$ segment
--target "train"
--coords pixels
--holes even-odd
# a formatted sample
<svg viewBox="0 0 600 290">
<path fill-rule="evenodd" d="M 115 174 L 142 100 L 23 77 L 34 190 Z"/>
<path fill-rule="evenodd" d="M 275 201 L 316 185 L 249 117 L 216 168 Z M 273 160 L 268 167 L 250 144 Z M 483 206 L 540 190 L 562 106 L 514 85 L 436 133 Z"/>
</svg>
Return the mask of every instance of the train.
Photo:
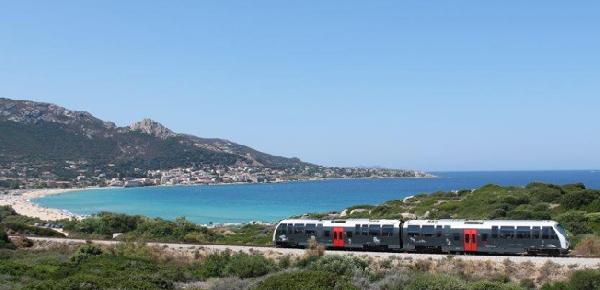
<svg viewBox="0 0 600 290">
<path fill-rule="evenodd" d="M 286 219 L 278 222 L 273 235 L 273 242 L 276 247 L 307 248 L 311 240 L 330 249 L 426 253 L 465 254 L 525 255 L 547 255 L 556 256 L 569 254 L 570 246 L 567 233 L 561 225 L 555 221 L 545 220 L 458 220 L 452 219 L 430 220 L 410 220 L 406 221 L 386 219 L 377 220 L 360 219 L 319 220 L 315 219 Z"/>
</svg>

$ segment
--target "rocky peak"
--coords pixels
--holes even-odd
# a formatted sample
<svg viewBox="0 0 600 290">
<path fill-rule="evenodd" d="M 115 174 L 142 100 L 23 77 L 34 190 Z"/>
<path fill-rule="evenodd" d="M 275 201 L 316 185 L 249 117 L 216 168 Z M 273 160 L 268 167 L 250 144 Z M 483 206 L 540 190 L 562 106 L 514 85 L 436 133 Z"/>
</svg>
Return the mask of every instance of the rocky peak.
<svg viewBox="0 0 600 290">
<path fill-rule="evenodd" d="M 129 129 L 133 131 L 137 131 L 157 137 L 163 139 L 167 139 L 167 138 L 176 136 L 177 134 L 172 131 L 160 123 L 148 118 L 146 118 L 140 121 L 129 125 Z"/>
<path fill-rule="evenodd" d="M 33 124 L 41 122 L 50 122 L 73 125 L 81 125 L 87 127 L 96 127 L 115 128 L 115 124 L 111 122 L 105 122 L 84 111 L 77 111 L 69 110 L 63 107 L 54 104 L 22 100 L 13 100 L 4 98 L 0 98 L 0 120 L 29 124 Z"/>
</svg>

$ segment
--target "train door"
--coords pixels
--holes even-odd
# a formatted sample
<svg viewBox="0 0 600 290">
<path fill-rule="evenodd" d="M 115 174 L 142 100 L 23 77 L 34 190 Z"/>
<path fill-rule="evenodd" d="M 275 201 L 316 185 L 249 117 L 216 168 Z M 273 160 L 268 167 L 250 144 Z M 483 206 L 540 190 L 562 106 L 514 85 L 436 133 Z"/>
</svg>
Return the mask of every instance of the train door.
<svg viewBox="0 0 600 290">
<path fill-rule="evenodd" d="M 334 227 L 333 230 L 333 247 L 344 247 L 344 228 L 342 227 Z"/>
<path fill-rule="evenodd" d="M 464 252 L 476 252 L 477 250 L 477 230 L 475 229 L 464 229 Z"/>
</svg>

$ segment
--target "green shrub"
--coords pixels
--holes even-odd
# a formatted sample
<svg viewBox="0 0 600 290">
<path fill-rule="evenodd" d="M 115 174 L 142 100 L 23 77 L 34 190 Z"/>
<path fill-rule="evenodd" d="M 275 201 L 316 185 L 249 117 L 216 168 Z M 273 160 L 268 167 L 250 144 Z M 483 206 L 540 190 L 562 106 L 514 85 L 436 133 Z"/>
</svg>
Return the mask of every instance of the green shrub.
<svg viewBox="0 0 600 290">
<path fill-rule="evenodd" d="M 525 289 L 515 284 L 498 282 L 487 281 L 483 280 L 485 281 L 480 281 L 469 284 L 468 287 L 469 290 L 522 290 Z"/>
<path fill-rule="evenodd" d="M 3 248 L 7 248 L 11 249 L 15 247 L 14 246 L 10 240 L 3 226 L 0 225 L 0 249 Z"/>
<path fill-rule="evenodd" d="M 568 192 L 565 194 L 561 200 L 561 204 L 564 208 L 573 210 L 582 209 L 597 199 L 600 199 L 600 191 L 596 190 L 584 189 L 586 190 L 579 190 Z"/>
<path fill-rule="evenodd" d="M 228 276 L 232 276 L 240 278 L 248 278 L 259 277 L 264 275 L 270 272 L 276 268 L 272 260 L 266 258 L 262 255 L 249 255 L 244 253 L 240 253 L 235 255 L 231 256 L 226 267 L 225 267 L 223 275 Z"/>
<path fill-rule="evenodd" d="M 309 270 L 318 271 L 324 271 L 333 273 L 339 275 L 349 275 L 353 274 L 356 270 L 363 270 L 368 267 L 368 263 L 364 260 L 358 257 L 354 256 L 331 255 L 327 255 L 311 263 L 308 268 Z"/>
<path fill-rule="evenodd" d="M 465 283 L 461 280 L 454 277 L 441 274 L 422 274 L 424 275 L 419 275 L 411 282 L 407 285 L 406 290 L 467 290 Z"/>
<path fill-rule="evenodd" d="M 218 252 L 209 255 L 204 258 L 201 262 L 195 264 L 194 268 L 194 274 L 203 279 L 214 277 L 224 277 L 224 271 L 223 271 L 228 264 L 231 257 L 230 252 Z"/>
<path fill-rule="evenodd" d="M 585 270 L 581 270 L 573 272 L 570 277 L 569 282 L 570 289 L 600 290 L 600 270 L 592 269 L 587 269 Z"/>
<path fill-rule="evenodd" d="M 536 182 L 534 182 L 527 185 L 526 189 L 530 191 L 533 199 L 538 201 L 545 202 L 554 202 L 559 201 L 564 193 L 563 189 L 559 186 L 551 184 L 547 184 Z"/>
<path fill-rule="evenodd" d="M 569 232 L 576 235 L 579 234 L 587 234 L 592 232 L 592 230 L 588 224 L 588 219 L 585 212 L 581 211 L 568 211 L 556 217 L 556 220 L 562 224 Z"/>
<path fill-rule="evenodd" d="M 194 266 L 194 274 L 200 278 L 205 279 L 215 277 L 227 277 L 250 278 L 262 276 L 272 271 L 276 268 L 274 262 L 261 255 L 251 255 L 244 253 L 238 253 L 233 255 L 229 252 L 217 252 L 209 255 Z"/>
<path fill-rule="evenodd" d="M 542 290 L 576 290 L 574 289 L 570 289 L 570 288 L 566 282 L 558 282 L 550 284 L 545 284 L 539 289 Z"/>
<path fill-rule="evenodd" d="M 103 253 L 102 249 L 98 246 L 90 243 L 87 243 L 87 244 L 80 246 L 76 251 L 71 257 L 71 261 L 76 264 L 80 263 L 89 257 L 94 256 L 102 255 Z"/>
<path fill-rule="evenodd" d="M 542 290 L 577 290 L 581 289 L 590 290 L 600 290 L 600 270 L 596 269 L 586 269 L 584 270 L 578 270 L 573 272 L 570 276 L 568 281 L 562 282 L 551 283 L 543 285 Z"/>
<path fill-rule="evenodd" d="M 270 290 L 274 289 L 281 290 L 302 290 L 309 289 L 314 290 L 345 289 L 357 289 L 346 280 L 346 279 L 330 272 L 304 271 L 298 271 L 296 272 L 288 272 L 278 273 L 271 276 L 260 282 L 254 289 L 259 290 Z"/>
</svg>

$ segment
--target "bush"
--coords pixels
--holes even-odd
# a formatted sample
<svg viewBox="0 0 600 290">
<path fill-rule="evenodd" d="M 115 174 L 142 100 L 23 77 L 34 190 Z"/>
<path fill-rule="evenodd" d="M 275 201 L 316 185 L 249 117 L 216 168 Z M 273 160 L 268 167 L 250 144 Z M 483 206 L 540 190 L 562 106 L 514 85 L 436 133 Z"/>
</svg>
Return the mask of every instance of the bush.
<svg viewBox="0 0 600 290">
<path fill-rule="evenodd" d="M 10 240 L 4 228 L 0 224 L 0 248 L 4 248 L 13 249 L 14 247 L 14 246 Z"/>
<path fill-rule="evenodd" d="M 466 290 L 467 288 L 464 282 L 457 278 L 441 274 L 424 274 L 416 277 L 413 281 L 409 283 L 405 289 L 410 290 Z"/>
<path fill-rule="evenodd" d="M 86 244 L 81 246 L 77 249 L 77 250 L 71 257 L 71 261 L 76 264 L 80 263 L 86 259 L 91 256 L 96 256 L 104 254 L 101 248 L 93 244 L 89 243 Z"/>
<path fill-rule="evenodd" d="M 209 289 L 210 290 L 244 290 L 249 288 L 250 284 L 249 280 L 244 280 L 242 279 L 230 277 L 231 278 L 225 278 L 219 279 L 214 282 Z"/>
<path fill-rule="evenodd" d="M 309 265 L 308 269 L 315 271 L 324 271 L 332 273 L 339 275 L 352 275 L 356 271 L 361 271 L 368 267 L 368 263 L 364 260 L 358 257 L 352 256 L 330 255 L 321 258 L 315 261 Z"/>
<path fill-rule="evenodd" d="M 567 283 L 565 282 L 555 282 L 557 283 L 549 284 L 545 284 L 539 289 L 542 290 L 573 290 L 575 289 L 570 289 Z"/>
<path fill-rule="evenodd" d="M 536 182 L 534 182 L 527 185 L 526 187 L 530 192 L 533 198 L 538 201 L 545 202 L 552 202 L 559 201 L 564 193 L 562 188 L 559 186 L 551 184 L 547 184 Z"/>
<path fill-rule="evenodd" d="M 483 280 L 485 281 L 480 281 L 473 283 L 471 283 L 468 287 L 469 290 L 522 290 L 523 288 L 517 285 L 506 283 L 487 281 Z"/>
<path fill-rule="evenodd" d="M 402 272 L 398 272 L 394 271 L 391 275 L 387 275 L 382 279 L 376 283 L 376 284 L 380 290 L 399 290 L 404 289 L 409 282 L 413 278 L 407 274 L 409 273 Z"/>
<path fill-rule="evenodd" d="M 329 272 L 305 271 L 299 271 L 297 272 L 288 272 L 278 273 L 267 278 L 259 283 L 255 289 L 256 290 L 270 290 L 274 289 L 281 290 L 299 290 L 312 289 L 316 290 L 343 289 L 357 289 L 343 278 Z"/>
<path fill-rule="evenodd" d="M 566 193 L 561 200 L 561 204 L 564 208 L 573 210 L 582 209 L 597 199 L 600 199 L 600 191 L 594 190 L 584 189 L 586 190 L 579 190 Z"/>
<path fill-rule="evenodd" d="M 227 265 L 224 270 L 224 276 L 232 276 L 240 278 L 248 278 L 259 277 L 265 275 L 275 268 L 274 262 L 270 260 L 261 255 L 249 255 L 244 253 L 241 253 L 231 256 Z"/>
<path fill-rule="evenodd" d="M 587 234 L 592 232 L 592 231 L 588 224 L 588 219 L 585 212 L 581 211 L 568 211 L 556 217 L 557 221 L 561 223 L 568 231 L 575 235 L 580 234 Z"/>
<path fill-rule="evenodd" d="M 568 282 L 571 289 L 600 290 L 600 270 L 586 269 L 588 270 L 582 270 L 576 271 L 572 273 Z"/>
<path fill-rule="evenodd" d="M 549 284 L 546 284 L 540 289 L 545 290 L 577 290 L 581 289 L 590 290 L 600 290 L 600 270 L 596 269 L 586 269 L 572 272 L 570 276 L 568 281 Z"/>
<path fill-rule="evenodd" d="M 227 277 L 250 278 L 262 276 L 270 272 L 276 268 L 274 262 L 261 255 L 251 255 L 243 253 L 239 253 L 232 255 L 228 252 L 221 252 L 217 253 L 211 254 L 198 264 L 196 264 L 194 273 L 200 278 L 205 279 L 215 277 Z"/>
<path fill-rule="evenodd" d="M 228 264 L 231 257 L 230 252 L 219 252 L 208 255 L 201 262 L 196 264 L 194 273 L 199 277 L 203 279 L 214 277 L 220 277 L 224 276 L 223 270 Z"/>
</svg>

